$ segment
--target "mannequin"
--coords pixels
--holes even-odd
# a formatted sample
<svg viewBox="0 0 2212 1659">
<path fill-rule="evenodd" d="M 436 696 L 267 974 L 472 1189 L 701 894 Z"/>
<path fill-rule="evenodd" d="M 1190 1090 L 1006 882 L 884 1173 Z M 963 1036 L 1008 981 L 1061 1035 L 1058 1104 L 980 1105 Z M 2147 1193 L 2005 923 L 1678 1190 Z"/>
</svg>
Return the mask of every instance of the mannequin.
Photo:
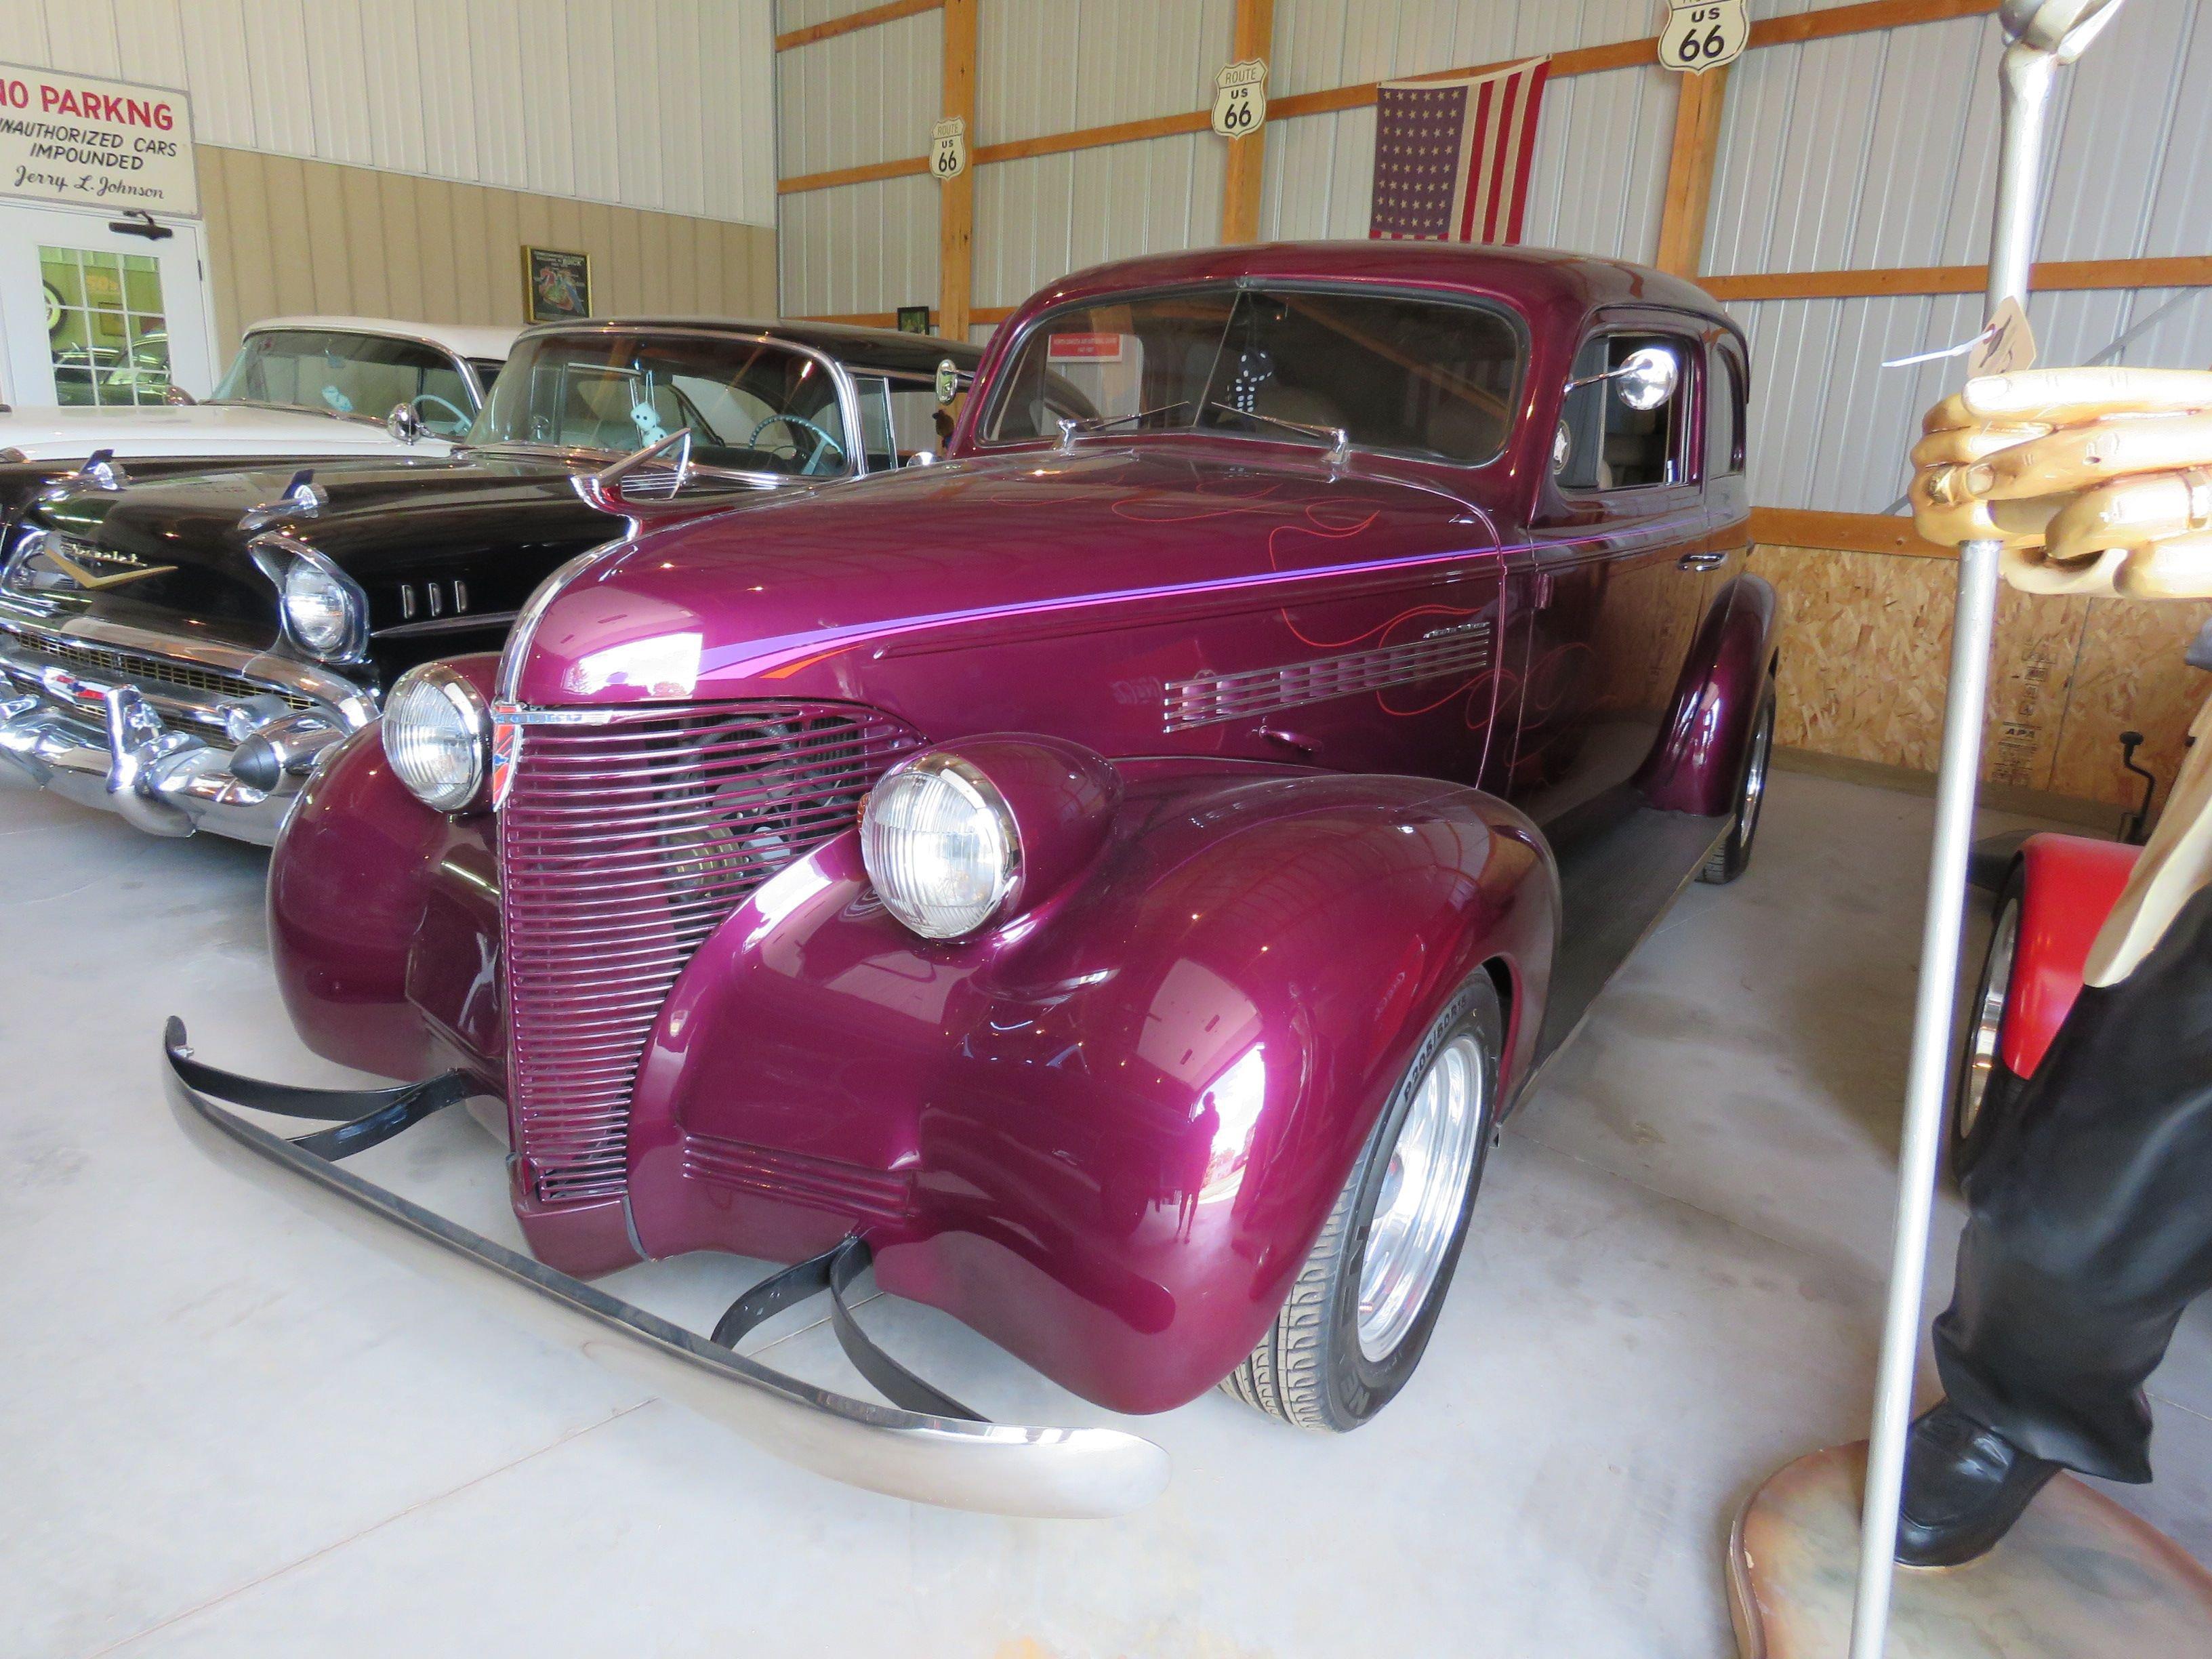
<svg viewBox="0 0 2212 1659">
<path fill-rule="evenodd" d="M 2212 700 L 2206 704 L 2160 824 L 2089 954 L 2081 996 L 1965 1187 L 1972 1217 L 1960 1244 L 1953 1303 L 1935 1325 L 1936 1358 L 1948 1397 L 1913 1424 L 1896 1558 L 1917 1567 L 1958 1565 L 1992 1548 L 2060 1467 L 2124 1481 L 2148 1481 L 2150 1415 L 2142 1391 L 2188 1302 L 2212 1286 Z M 1930 541 L 1998 538 L 2005 580 L 2027 592 L 2178 599 L 2212 598 L 2212 373 L 2074 368 L 1980 378 L 1932 409 L 1913 455 L 1916 525 Z M 2190 660 L 2212 669 L 2212 637 L 2200 637 Z"/>
</svg>

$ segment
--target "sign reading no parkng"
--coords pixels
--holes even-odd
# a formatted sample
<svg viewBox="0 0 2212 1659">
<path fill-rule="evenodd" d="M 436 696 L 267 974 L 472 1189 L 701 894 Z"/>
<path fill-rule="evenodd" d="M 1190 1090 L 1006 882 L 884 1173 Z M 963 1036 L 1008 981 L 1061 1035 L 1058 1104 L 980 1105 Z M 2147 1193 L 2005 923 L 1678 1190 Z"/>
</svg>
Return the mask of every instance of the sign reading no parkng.
<svg viewBox="0 0 2212 1659">
<path fill-rule="evenodd" d="M 189 100 L 182 92 L 0 64 L 0 194 L 43 201 L 188 217 L 198 213 Z"/>
</svg>

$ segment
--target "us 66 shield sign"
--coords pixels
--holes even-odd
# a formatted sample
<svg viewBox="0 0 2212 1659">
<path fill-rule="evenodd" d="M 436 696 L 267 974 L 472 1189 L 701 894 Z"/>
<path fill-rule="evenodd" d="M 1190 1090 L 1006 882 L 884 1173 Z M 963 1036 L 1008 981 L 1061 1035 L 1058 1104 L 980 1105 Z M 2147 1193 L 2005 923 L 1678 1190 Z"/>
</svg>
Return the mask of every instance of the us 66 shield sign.
<svg viewBox="0 0 2212 1659">
<path fill-rule="evenodd" d="M 1669 19 L 1659 39 L 1658 55 L 1663 67 L 1681 71 L 1700 71 L 1723 66 L 1740 55 L 1747 43 L 1749 29 L 1745 0 L 1670 0 Z"/>
<path fill-rule="evenodd" d="M 956 178 L 966 170 L 969 158 L 964 118 L 951 118 L 936 124 L 932 130 L 933 148 L 932 169 L 933 175 L 941 181 Z"/>
<path fill-rule="evenodd" d="M 1264 60 L 1255 59 L 1225 66 L 1217 76 L 1217 94 L 1212 110 L 1212 130 L 1224 137 L 1237 138 L 1256 131 L 1265 122 L 1267 65 Z"/>
</svg>

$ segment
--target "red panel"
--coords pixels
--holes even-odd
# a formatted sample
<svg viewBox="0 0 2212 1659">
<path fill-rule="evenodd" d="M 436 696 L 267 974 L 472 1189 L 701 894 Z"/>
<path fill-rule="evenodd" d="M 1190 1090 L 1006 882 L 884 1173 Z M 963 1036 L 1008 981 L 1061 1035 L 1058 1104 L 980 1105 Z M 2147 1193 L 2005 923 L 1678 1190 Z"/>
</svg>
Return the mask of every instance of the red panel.
<svg viewBox="0 0 2212 1659">
<path fill-rule="evenodd" d="M 2065 835 L 2041 834 L 2030 837 L 2021 850 L 2024 871 L 2021 931 L 1999 1048 L 2004 1065 L 2018 1077 L 2028 1077 L 2039 1063 L 2081 988 L 2086 958 L 2096 935 L 2120 896 L 2142 851 L 2135 846 Z"/>
</svg>

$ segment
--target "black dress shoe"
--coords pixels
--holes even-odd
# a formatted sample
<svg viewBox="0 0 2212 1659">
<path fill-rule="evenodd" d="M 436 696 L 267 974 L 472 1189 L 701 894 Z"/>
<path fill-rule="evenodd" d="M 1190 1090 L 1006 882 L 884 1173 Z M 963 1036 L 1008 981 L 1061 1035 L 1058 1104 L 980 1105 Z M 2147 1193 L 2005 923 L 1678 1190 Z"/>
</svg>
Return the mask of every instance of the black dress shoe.
<svg viewBox="0 0 2212 1659">
<path fill-rule="evenodd" d="M 1905 1565 L 1929 1567 L 1957 1565 L 1984 1554 L 2007 1534 L 2039 1490 L 2061 1468 L 2018 1448 L 1997 1432 L 1972 1419 L 1946 1400 L 1914 1422 L 1910 1435 L 1894 1559 Z"/>
</svg>

